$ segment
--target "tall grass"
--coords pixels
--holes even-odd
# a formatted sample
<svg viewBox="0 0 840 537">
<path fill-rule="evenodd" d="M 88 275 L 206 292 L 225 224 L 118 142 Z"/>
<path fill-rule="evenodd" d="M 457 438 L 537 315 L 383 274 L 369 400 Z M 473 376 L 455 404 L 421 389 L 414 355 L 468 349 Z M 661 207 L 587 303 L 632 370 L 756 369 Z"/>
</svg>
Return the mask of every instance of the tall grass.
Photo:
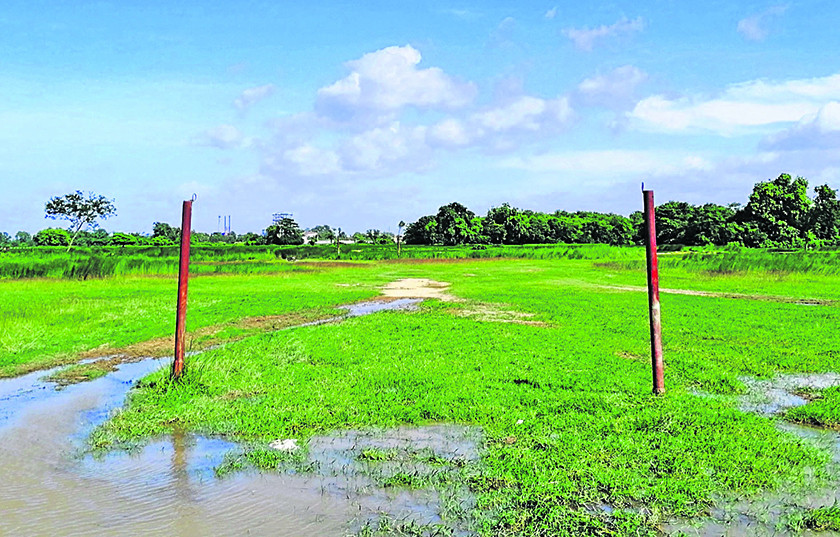
<svg viewBox="0 0 840 537">
<path fill-rule="evenodd" d="M 723 250 L 700 249 L 659 256 L 659 268 L 676 268 L 688 271 L 712 273 L 712 274 L 757 273 L 803 273 L 827 275 L 840 275 L 840 251 L 833 250 L 791 251 L 780 251 L 745 248 L 727 248 Z M 644 267 L 645 261 L 641 259 L 616 259 L 610 262 L 624 268 L 639 269 Z"/>
<path fill-rule="evenodd" d="M 34 248 L 9 250 L 0 254 L 0 279 L 45 278 L 83 279 L 127 275 L 161 275 L 176 274 L 178 270 L 179 250 L 177 246 L 119 247 L 78 248 L 68 252 L 63 248 Z M 396 245 L 347 244 L 341 246 L 340 252 L 330 245 L 299 246 L 204 245 L 191 247 L 191 274 L 230 273 L 243 274 L 300 270 L 288 261 L 313 260 L 371 261 L 398 259 Z M 486 247 L 456 246 L 404 246 L 400 258 L 405 259 L 527 258 L 534 259 L 633 259 L 643 255 L 643 251 L 634 247 L 613 247 L 606 245 L 558 245 L 490 246 Z"/>
<path fill-rule="evenodd" d="M 63 248 L 39 248 L 13 249 L 0 253 L 0 279 L 43 278 L 83 279 L 127 275 L 170 275 L 178 273 L 178 246 L 113 247 L 78 248 L 68 252 Z M 252 274 L 300 270 L 289 261 L 312 260 L 373 261 L 398 260 L 396 245 L 344 244 L 338 252 L 332 245 L 262 246 L 236 244 L 232 245 L 198 245 L 191 248 L 191 274 L 218 273 Z M 723 274 L 756 271 L 790 273 L 840 274 L 840 251 L 831 250 L 782 252 L 778 251 L 742 248 L 709 249 L 695 248 L 667 253 L 663 247 L 659 262 L 661 267 Z M 637 246 L 612 246 L 601 244 L 547 244 L 543 245 L 464 246 L 430 246 L 408 245 L 402 248 L 400 260 L 427 259 L 469 259 L 492 258 L 549 259 L 573 259 L 601 261 L 619 268 L 638 269 L 645 265 L 644 248 Z"/>
</svg>

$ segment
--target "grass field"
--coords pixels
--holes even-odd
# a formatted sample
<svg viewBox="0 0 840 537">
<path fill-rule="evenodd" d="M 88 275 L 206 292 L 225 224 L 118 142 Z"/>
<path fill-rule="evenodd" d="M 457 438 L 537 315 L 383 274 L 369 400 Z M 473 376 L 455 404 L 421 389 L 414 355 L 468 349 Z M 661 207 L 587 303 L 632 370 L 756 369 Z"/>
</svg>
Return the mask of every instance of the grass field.
<svg viewBox="0 0 840 537">
<path fill-rule="evenodd" d="M 838 371 L 840 277 L 831 270 L 763 269 L 747 256 L 744 268 L 729 260 L 725 270 L 663 254 L 661 287 L 697 294 L 662 293 L 667 394 L 651 396 L 645 280 L 638 249 L 620 249 L 613 260 L 603 253 L 550 258 L 379 261 L 341 265 L 334 263 L 288 264 L 273 274 L 204 275 L 191 280 L 188 327 L 197 341 L 209 326 L 223 336 L 252 336 L 190 359 L 184 382 L 172 385 L 160 372 L 135 389 L 125 409 L 92 435 L 95 446 L 110 447 L 144 440 L 179 426 L 261 445 L 278 438 L 306 438 L 334 430 L 443 422 L 476 425 L 484 430 L 486 449 L 480 466 L 464 472 L 463 479 L 479 496 L 479 508 L 488 515 L 479 530 L 487 535 L 653 535 L 660 520 L 671 516 L 703 516 L 715 498 L 751 496 L 782 487 L 801 486 L 808 479 L 828 479 L 828 454 L 776 426 L 773 420 L 739 411 L 735 397 L 743 388 L 740 376 L 772 377 L 775 373 Z M 2 280 L 0 371 L 7 375 L 70 360 L 105 344 L 110 351 L 168 335 L 173 330 L 175 278 L 130 276 L 103 280 Z M 385 312 L 335 323 L 267 333 L 249 332 L 241 319 L 268 316 L 308 319 L 334 314 L 334 306 L 376 296 L 381 285 L 402 278 L 425 278 L 450 283 L 449 293 L 459 301 L 426 300 L 418 312 Z M 788 416 L 793 420 L 835 426 L 840 420 L 837 391 L 830 389 Z"/>
</svg>

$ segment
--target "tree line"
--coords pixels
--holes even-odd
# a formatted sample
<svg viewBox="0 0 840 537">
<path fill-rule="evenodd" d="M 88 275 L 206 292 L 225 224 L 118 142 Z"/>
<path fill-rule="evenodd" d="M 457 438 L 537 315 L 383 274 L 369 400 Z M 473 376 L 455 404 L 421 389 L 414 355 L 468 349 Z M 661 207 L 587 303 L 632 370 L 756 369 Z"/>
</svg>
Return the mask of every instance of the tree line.
<svg viewBox="0 0 840 537">
<path fill-rule="evenodd" d="M 693 205 L 686 202 L 670 201 L 655 208 L 658 244 L 676 244 L 689 246 L 739 244 L 749 247 L 792 248 L 840 245 L 840 206 L 836 190 L 824 185 L 815 187 L 813 199 L 808 196 L 808 180 L 782 173 L 776 179 L 756 183 L 745 206 L 735 203 L 724 206 L 715 204 Z M 610 213 L 557 211 L 546 213 L 518 209 L 507 204 L 491 208 L 484 217 L 478 216 L 461 204 L 456 202 L 440 207 L 436 215 L 426 215 L 408 225 L 405 234 L 406 244 L 458 245 L 471 244 L 603 243 L 614 245 L 642 244 L 644 219 L 642 211 L 633 212 L 629 217 Z"/>
<path fill-rule="evenodd" d="M 261 233 L 205 233 L 192 231 L 191 238 L 194 243 L 229 243 L 299 245 L 305 242 L 347 242 L 381 244 L 397 242 L 426 245 L 577 243 L 601 243 L 613 245 L 643 244 L 643 214 L 638 210 L 627 217 L 617 214 L 582 211 L 545 213 L 516 208 L 506 203 L 490 209 L 485 216 L 478 216 L 460 203 L 454 202 L 439 208 L 437 214 L 424 216 L 407 225 L 401 221 L 397 235 L 375 229 L 349 234 L 326 225 L 316 226 L 305 233 L 292 218 L 287 217 L 271 224 Z M 670 201 L 656 207 L 657 244 L 692 246 L 738 244 L 749 247 L 777 248 L 793 248 L 840 245 L 840 205 L 836 190 L 825 184 L 815 187 L 813 199 L 808 194 L 808 180 L 782 173 L 775 179 L 756 183 L 746 205 L 735 203 L 724 206 L 712 203 L 696 205 L 678 201 Z M 45 206 L 46 218 L 68 220 L 70 229 L 48 228 L 33 235 L 21 230 L 14 237 L 0 231 L 0 246 L 87 246 L 176 245 L 180 239 L 180 229 L 164 222 L 154 222 L 151 235 L 118 232 L 112 234 L 98 227 L 97 219 L 110 217 L 117 213 L 112 201 L 96 194 L 77 192 L 53 198 Z"/>
</svg>

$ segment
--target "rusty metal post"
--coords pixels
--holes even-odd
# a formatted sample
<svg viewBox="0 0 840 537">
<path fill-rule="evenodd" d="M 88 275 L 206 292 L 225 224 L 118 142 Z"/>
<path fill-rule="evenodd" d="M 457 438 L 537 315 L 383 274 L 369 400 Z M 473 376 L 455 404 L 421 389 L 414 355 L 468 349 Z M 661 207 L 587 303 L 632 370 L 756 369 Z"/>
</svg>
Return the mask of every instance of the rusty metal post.
<svg viewBox="0 0 840 537">
<path fill-rule="evenodd" d="M 192 205 L 193 200 L 183 202 L 182 216 L 181 239 L 179 273 L 175 342 L 175 352 L 171 375 L 172 380 L 178 380 L 182 374 L 184 369 L 185 341 L 185 327 L 189 273 L 189 265 Z"/>
<path fill-rule="evenodd" d="M 647 276 L 648 286 L 650 333 L 651 351 L 653 378 L 653 393 L 658 394 L 664 393 L 664 371 L 661 326 L 661 311 L 659 295 L 659 278 L 657 254 L 655 217 L 654 194 L 653 190 L 643 190 L 646 240 Z"/>
</svg>

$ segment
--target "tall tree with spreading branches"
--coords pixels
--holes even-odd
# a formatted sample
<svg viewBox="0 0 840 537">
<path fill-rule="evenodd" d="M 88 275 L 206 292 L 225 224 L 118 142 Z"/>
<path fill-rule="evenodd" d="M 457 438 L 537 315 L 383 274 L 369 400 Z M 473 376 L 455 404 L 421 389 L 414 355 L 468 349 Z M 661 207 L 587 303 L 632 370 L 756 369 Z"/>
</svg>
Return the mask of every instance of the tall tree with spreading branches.
<svg viewBox="0 0 840 537">
<path fill-rule="evenodd" d="M 68 251 L 72 246 L 73 242 L 81 230 L 86 227 L 94 229 L 98 227 L 97 220 L 101 218 L 106 219 L 116 214 L 116 208 L 112 201 L 103 196 L 88 192 L 86 196 L 82 191 L 78 191 L 59 197 L 53 197 L 45 205 L 45 218 L 66 220 L 70 222 L 69 230 L 72 234 L 68 247 Z"/>
</svg>

